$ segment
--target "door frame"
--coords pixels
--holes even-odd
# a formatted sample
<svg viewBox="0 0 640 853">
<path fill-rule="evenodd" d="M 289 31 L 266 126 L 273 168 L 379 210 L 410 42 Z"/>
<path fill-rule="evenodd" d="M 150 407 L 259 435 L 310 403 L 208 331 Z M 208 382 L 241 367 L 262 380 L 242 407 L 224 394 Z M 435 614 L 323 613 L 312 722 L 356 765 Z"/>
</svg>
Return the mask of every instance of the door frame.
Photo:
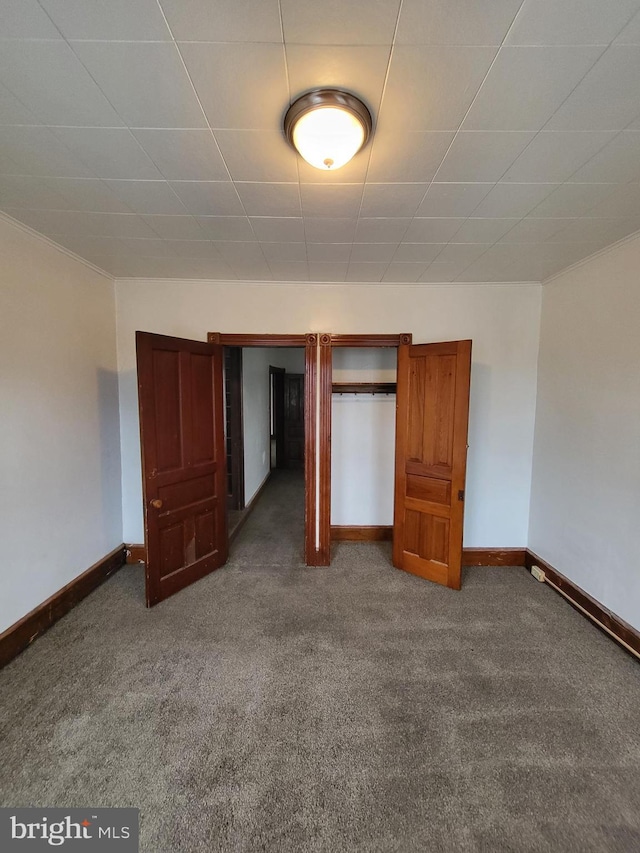
<svg viewBox="0 0 640 853">
<path fill-rule="evenodd" d="M 330 425 L 330 405 L 328 424 L 323 424 L 327 406 L 321 404 L 327 393 L 325 386 L 328 380 L 328 392 L 331 393 L 331 378 L 330 335 L 314 333 L 294 334 L 228 334 L 217 332 L 208 332 L 207 342 L 224 346 L 247 347 L 296 347 L 305 349 L 305 557 L 305 563 L 310 566 L 320 566 L 329 565 L 330 552 L 330 519 L 329 515 L 330 461 L 328 468 L 322 452 L 323 436 L 327 436 Z"/>
<path fill-rule="evenodd" d="M 231 334 L 208 332 L 207 342 L 229 346 L 252 347 L 305 347 L 305 561 L 308 566 L 329 566 L 331 539 L 330 523 L 331 509 L 331 416 L 332 394 L 332 347 L 374 348 L 383 347 L 395 348 L 412 343 L 412 333 L 390 334 L 342 334 L 320 333 L 290 334 Z"/>
</svg>

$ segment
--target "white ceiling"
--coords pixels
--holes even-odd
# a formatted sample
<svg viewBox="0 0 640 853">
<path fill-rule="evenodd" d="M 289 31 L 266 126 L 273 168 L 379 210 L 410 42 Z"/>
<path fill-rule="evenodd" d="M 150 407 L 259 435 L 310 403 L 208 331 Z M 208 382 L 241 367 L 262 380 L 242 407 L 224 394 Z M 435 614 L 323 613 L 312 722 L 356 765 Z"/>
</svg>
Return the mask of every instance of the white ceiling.
<svg viewBox="0 0 640 853">
<path fill-rule="evenodd" d="M 426 282 L 538 281 L 640 229 L 640 0 L 256 0 L 0 0 L 0 208 L 115 276 L 225 279 Z M 301 93 L 318 86 L 342 86 L 363 98 L 375 116 L 374 140 L 348 165 L 332 174 L 315 170 L 297 157 L 284 140 L 280 122 L 289 104 Z"/>
</svg>

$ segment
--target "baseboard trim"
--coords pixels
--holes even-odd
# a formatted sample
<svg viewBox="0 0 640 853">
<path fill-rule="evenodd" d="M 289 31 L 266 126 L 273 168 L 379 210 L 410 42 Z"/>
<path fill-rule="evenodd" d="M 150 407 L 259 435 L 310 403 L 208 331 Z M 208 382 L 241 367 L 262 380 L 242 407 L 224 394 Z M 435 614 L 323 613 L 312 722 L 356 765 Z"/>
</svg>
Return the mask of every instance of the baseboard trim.
<svg viewBox="0 0 640 853">
<path fill-rule="evenodd" d="M 146 563 L 146 549 L 144 544 L 128 544 L 125 546 L 126 550 L 126 564 L 131 564 Z"/>
<path fill-rule="evenodd" d="M 362 526 L 332 525 L 330 529 L 332 541 L 388 541 L 392 540 L 393 530 L 392 526 L 379 525 L 375 526 Z"/>
<path fill-rule="evenodd" d="M 93 565 L 13 625 L 0 634 L 0 668 L 6 665 L 93 591 L 123 566 L 126 560 L 126 549 L 123 543 Z"/>
<path fill-rule="evenodd" d="M 522 567 L 525 565 L 526 553 L 526 548 L 505 548 L 501 549 L 491 548 L 464 548 L 462 555 L 462 565 L 467 567 L 476 566 L 505 566 Z"/>
<path fill-rule="evenodd" d="M 532 551 L 526 550 L 526 568 L 530 571 L 533 565 L 539 566 L 545 572 L 545 582 L 568 601 L 573 606 L 631 653 L 640 659 L 640 633 L 635 629 L 575 584 Z"/>
</svg>

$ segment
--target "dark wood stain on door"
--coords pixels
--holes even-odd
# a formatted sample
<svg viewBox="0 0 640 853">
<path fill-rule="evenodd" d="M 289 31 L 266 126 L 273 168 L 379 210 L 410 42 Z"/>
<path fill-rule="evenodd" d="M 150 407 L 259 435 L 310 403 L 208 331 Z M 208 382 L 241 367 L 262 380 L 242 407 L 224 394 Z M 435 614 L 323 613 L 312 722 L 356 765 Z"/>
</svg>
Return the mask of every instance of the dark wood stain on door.
<svg viewBox="0 0 640 853">
<path fill-rule="evenodd" d="M 147 561 L 146 568 L 146 597 L 148 606 L 155 604 L 219 567 L 226 561 L 228 545 L 226 522 L 226 466 L 223 421 L 223 362 L 222 347 L 206 343 L 136 332 Z"/>
</svg>

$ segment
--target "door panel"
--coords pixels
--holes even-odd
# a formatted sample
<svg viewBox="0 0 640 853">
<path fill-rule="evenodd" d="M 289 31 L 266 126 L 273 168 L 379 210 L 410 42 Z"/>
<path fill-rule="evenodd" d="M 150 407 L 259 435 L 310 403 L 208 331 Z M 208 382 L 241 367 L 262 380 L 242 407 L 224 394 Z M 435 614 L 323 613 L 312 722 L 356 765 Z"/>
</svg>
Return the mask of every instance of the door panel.
<svg viewBox="0 0 640 853">
<path fill-rule="evenodd" d="M 455 589 L 460 589 L 464 496 L 471 354 L 471 340 L 450 343 L 400 346 L 398 354 L 395 495 L 394 508 L 394 540 L 393 561 L 395 566 Z"/>
<path fill-rule="evenodd" d="M 145 540 L 147 553 L 146 586 L 147 605 L 152 606 L 217 568 L 226 561 L 228 548 L 226 524 L 226 466 L 223 419 L 222 347 L 210 344 L 138 332 L 136 336 L 145 516 Z"/>
</svg>

